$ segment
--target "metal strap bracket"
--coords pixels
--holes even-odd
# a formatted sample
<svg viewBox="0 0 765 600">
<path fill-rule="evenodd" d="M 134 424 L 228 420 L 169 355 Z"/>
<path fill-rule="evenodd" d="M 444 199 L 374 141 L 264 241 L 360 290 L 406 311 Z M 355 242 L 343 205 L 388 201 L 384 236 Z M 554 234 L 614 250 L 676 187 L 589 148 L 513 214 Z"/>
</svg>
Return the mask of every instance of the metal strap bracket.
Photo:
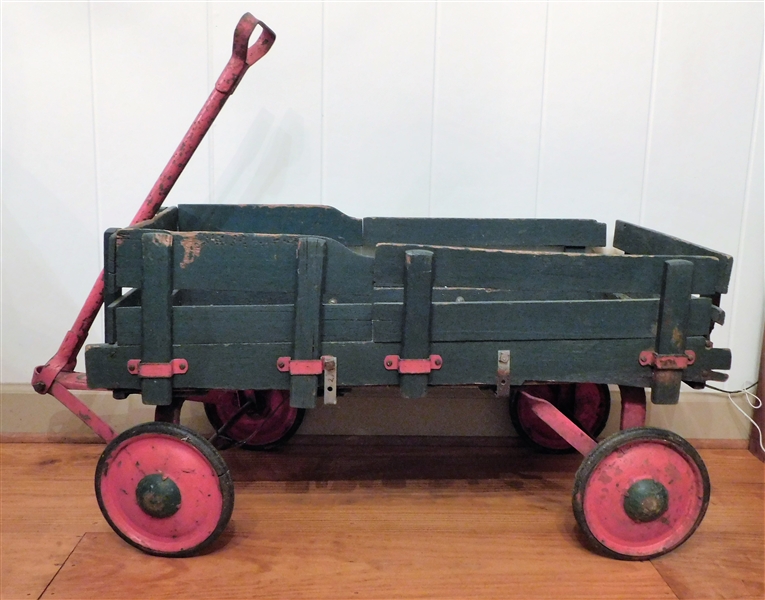
<svg viewBox="0 0 765 600">
<path fill-rule="evenodd" d="M 297 360 L 287 356 L 278 358 L 277 363 L 277 369 L 281 372 L 287 372 L 291 375 L 324 375 L 324 404 L 337 404 L 337 358 L 329 355 L 325 355 L 318 359 Z"/>
<path fill-rule="evenodd" d="M 496 396 L 502 398 L 509 398 L 511 389 L 510 384 L 510 372 L 511 358 L 509 350 L 499 350 L 497 359 L 496 390 Z"/>
<path fill-rule="evenodd" d="M 440 370 L 443 363 L 441 355 L 432 355 L 428 358 L 420 359 L 403 359 L 396 355 L 387 355 L 384 360 L 384 365 L 387 370 L 396 370 L 400 373 L 405 374 L 425 374 L 429 373 L 433 370 Z"/>
<path fill-rule="evenodd" d="M 680 355 L 665 355 L 659 354 L 654 351 L 647 350 L 640 353 L 639 360 L 640 365 L 645 366 L 651 366 L 655 369 L 660 370 L 682 370 L 693 364 L 696 358 L 695 352 L 691 350 L 686 350 L 684 354 Z"/>
<path fill-rule="evenodd" d="M 186 359 L 172 359 L 169 363 L 142 363 L 140 359 L 133 359 L 128 361 L 127 366 L 128 371 L 132 374 L 142 378 L 147 378 L 164 379 L 171 378 L 175 375 L 184 374 L 188 372 L 188 363 Z"/>
</svg>

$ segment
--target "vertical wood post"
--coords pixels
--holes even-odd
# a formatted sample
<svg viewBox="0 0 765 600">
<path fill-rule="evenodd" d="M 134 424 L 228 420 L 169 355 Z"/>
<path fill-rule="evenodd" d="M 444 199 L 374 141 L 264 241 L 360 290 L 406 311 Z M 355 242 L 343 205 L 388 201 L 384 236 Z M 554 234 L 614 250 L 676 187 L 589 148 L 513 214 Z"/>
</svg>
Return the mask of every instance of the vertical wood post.
<svg viewBox="0 0 765 600">
<path fill-rule="evenodd" d="M 112 235 L 119 229 L 115 228 L 111 228 L 106 231 L 104 235 L 104 310 L 105 332 L 105 343 L 110 344 L 116 343 L 116 320 L 115 310 L 109 306 L 120 297 L 121 291 L 116 284 L 116 236 Z"/>
<path fill-rule="evenodd" d="M 686 348 L 686 334 L 690 308 L 694 264 L 688 260 L 673 259 L 665 261 L 662 283 L 656 344 L 656 352 L 661 355 L 683 355 Z M 682 370 L 665 370 L 653 369 L 652 402 L 656 404 L 673 404 L 678 401 L 683 372 Z"/>
<path fill-rule="evenodd" d="M 141 295 L 142 315 L 142 352 L 141 361 L 149 363 L 169 363 L 172 359 L 172 309 L 173 275 L 172 259 L 173 253 L 173 235 L 161 232 L 153 232 L 142 235 L 142 262 L 143 266 Z M 172 378 L 143 378 L 141 384 L 143 403 L 151 405 L 170 405 L 172 401 Z"/>
<path fill-rule="evenodd" d="M 408 250 L 405 254 L 404 315 L 403 324 L 401 358 L 415 359 L 430 358 L 430 334 L 433 269 L 432 271 L 433 252 L 425 250 Z M 403 374 L 399 376 L 402 396 L 408 398 L 419 398 L 426 394 L 429 374 Z"/>
<path fill-rule="evenodd" d="M 318 238 L 301 238 L 298 243 L 297 258 L 297 293 L 295 301 L 295 321 L 293 358 L 297 360 L 319 359 L 321 355 L 321 303 L 325 270 L 326 242 Z M 293 375 L 291 379 L 290 392 L 290 406 L 301 408 L 314 408 L 316 404 L 318 381 L 318 375 Z"/>
</svg>

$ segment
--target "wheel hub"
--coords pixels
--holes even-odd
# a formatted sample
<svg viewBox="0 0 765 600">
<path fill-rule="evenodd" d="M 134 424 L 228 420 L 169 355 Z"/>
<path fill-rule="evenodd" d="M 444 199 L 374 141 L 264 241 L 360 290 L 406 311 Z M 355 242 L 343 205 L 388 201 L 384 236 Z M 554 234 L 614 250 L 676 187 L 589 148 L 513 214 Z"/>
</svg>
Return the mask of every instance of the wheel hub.
<svg viewBox="0 0 765 600">
<path fill-rule="evenodd" d="M 624 510 L 633 521 L 643 523 L 654 521 L 661 517 L 667 511 L 669 504 L 669 496 L 666 487 L 653 479 L 643 479 L 631 485 L 624 498 Z"/>
<path fill-rule="evenodd" d="M 173 515 L 179 510 L 181 502 L 181 494 L 179 488 L 173 480 L 159 473 L 144 476 L 136 487 L 136 497 L 139 507 L 147 514 L 156 518 L 167 518 Z"/>
</svg>

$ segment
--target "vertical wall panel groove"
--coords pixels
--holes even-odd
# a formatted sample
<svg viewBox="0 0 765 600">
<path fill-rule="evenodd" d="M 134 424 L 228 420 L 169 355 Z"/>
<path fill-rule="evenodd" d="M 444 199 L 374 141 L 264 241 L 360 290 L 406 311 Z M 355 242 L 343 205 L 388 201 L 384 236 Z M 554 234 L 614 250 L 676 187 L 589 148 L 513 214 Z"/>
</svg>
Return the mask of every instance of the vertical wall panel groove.
<svg viewBox="0 0 765 600">
<path fill-rule="evenodd" d="M 545 2 L 545 9 L 544 51 L 542 69 L 542 87 L 539 112 L 539 131 L 538 148 L 536 166 L 536 182 L 534 200 L 534 217 L 539 218 L 539 195 L 540 183 L 542 175 L 542 161 L 544 137 L 545 93 L 548 73 L 547 68 L 549 25 L 549 2 Z"/>
<path fill-rule="evenodd" d="M 650 93 L 649 102 L 648 117 L 646 121 L 646 135 L 644 156 L 643 175 L 641 183 L 640 202 L 640 206 L 638 222 L 640 225 L 644 225 L 646 197 L 646 184 L 650 167 L 649 158 L 652 139 L 654 107 L 656 91 L 656 85 L 657 79 L 656 75 L 658 66 L 660 50 L 661 17 L 662 5 L 660 1 L 656 5 L 656 21 L 654 35 L 654 47 L 652 59 Z"/>
</svg>

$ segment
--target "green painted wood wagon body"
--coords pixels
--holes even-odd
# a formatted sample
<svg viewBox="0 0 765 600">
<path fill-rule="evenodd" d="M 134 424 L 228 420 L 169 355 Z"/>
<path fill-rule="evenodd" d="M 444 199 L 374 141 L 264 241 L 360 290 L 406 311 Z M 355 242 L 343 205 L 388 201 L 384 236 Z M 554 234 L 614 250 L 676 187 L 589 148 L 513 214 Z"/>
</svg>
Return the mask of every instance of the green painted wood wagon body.
<svg viewBox="0 0 765 600">
<path fill-rule="evenodd" d="M 584 382 L 653 388 L 653 402 L 676 403 L 681 380 L 694 386 L 725 377 L 714 370 L 730 368 L 730 351 L 713 348 L 708 337 L 714 324 L 723 322 L 718 297 L 727 290 L 733 260 L 725 255 L 623 222 L 616 223 L 613 252 L 605 253 L 606 225 L 590 220 L 551 220 L 352 218 L 326 206 L 185 205 L 165 209 L 154 218 L 132 227 L 107 231 L 105 246 L 106 343 L 90 346 L 86 353 L 88 384 L 123 394 L 141 392 L 145 404 L 169 405 L 177 394 L 217 389 L 248 390 L 289 390 L 292 407 L 313 408 L 318 394 L 333 402 L 337 388 L 400 385 L 404 396 L 419 397 L 432 385 L 492 385 L 499 395 L 508 395 L 511 387 L 530 382 Z M 151 364 L 174 364 L 172 373 L 151 373 Z"/>
</svg>

